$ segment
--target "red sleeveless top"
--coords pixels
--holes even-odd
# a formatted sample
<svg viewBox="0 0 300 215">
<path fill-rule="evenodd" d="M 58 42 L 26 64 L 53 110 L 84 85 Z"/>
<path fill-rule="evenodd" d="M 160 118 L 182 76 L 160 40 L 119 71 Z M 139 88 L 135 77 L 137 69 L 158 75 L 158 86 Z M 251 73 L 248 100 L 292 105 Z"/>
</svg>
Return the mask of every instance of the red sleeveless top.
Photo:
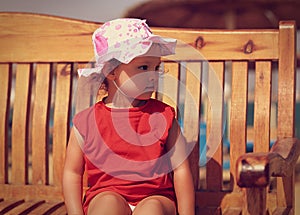
<svg viewBox="0 0 300 215">
<path fill-rule="evenodd" d="M 113 191 L 118 193 L 124 197 L 130 205 L 137 205 L 143 198 L 153 195 L 162 195 L 167 197 L 175 202 L 175 194 L 171 174 L 172 169 L 170 163 L 171 150 L 167 152 L 165 145 L 167 140 L 169 129 L 171 128 L 175 115 L 173 108 L 157 100 L 151 99 L 143 106 L 126 109 L 113 109 L 106 106 L 103 102 L 99 102 L 92 107 L 85 110 L 75 115 L 73 121 L 74 125 L 82 136 L 85 142 L 81 145 L 84 154 L 88 178 L 89 188 L 86 193 L 83 206 L 86 213 L 88 205 L 92 198 L 101 192 L 106 191 Z"/>
</svg>

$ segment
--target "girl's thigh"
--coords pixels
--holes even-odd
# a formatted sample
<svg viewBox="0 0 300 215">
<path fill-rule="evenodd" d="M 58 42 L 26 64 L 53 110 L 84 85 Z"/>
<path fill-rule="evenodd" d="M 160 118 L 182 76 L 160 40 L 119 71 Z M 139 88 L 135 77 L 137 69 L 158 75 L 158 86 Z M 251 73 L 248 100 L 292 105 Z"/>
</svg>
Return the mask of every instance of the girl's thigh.
<svg viewBox="0 0 300 215">
<path fill-rule="evenodd" d="M 133 212 L 133 215 L 154 215 L 152 214 L 159 215 L 176 215 L 176 207 L 174 202 L 168 198 L 164 196 L 154 195 L 156 196 L 150 196 L 142 200 L 135 208 Z"/>
<path fill-rule="evenodd" d="M 93 198 L 90 203 L 88 207 L 88 215 L 98 215 L 102 214 L 109 215 L 131 215 L 132 212 L 127 202 L 122 196 L 117 193 L 110 191 L 106 191 L 101 193 L 100 193 Z"/>
</svg>

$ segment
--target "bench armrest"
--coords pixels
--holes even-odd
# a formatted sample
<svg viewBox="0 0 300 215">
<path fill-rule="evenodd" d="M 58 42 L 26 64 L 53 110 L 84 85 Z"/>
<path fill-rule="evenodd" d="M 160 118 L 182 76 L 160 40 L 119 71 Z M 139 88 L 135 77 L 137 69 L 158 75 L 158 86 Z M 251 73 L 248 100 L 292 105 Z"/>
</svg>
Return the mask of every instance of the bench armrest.
<svg viewBox="0 0 300 215">
<path fill-rule="evenodd" d="M 300 141 L 295 138 L 284 138 L 275 142 L 271 149 L 269 153 L 248 153 L 240 156 L 236 163 L 237 167 L 237 184 L 241 187 L 266 187 L 269 183 L 271 176 L 278 177 L 283 177 L 290 176 L 294 172 L 294 168 L 299 156 L 300 152 Z"/>
</svg>

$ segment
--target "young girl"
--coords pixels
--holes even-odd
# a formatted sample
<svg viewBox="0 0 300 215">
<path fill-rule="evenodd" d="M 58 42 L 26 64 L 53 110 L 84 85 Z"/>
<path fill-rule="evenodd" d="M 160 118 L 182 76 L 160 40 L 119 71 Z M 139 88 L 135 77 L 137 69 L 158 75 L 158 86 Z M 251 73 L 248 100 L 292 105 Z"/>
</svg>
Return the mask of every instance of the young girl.
<svg viewBox="0 0 300 215">
<path fill-rule="evenodd" d="M 76 114 L 73 120 L 74 126 L 71 132 L 66 155 L 63 179 L 63 191 L 68 214 L 138 215 L 161 215 L 194 215 L 194 193 L 192 177 L 187 157 L 188 157 L 187 147 L 175 117 L 174 109 L 166 104 L 151 98 L 152 93 L 157 89 L 158 79 L 160 72 L 160 57 L 175 53 L 176 40 L 168 38 L 163 38 L 152 33 L 144 20 L 134 19 L 117 19 L 103 24 L 93 35 L 93 40 L 96 57 L 96 67 L 92 69 L 86 69 L 79 71 L 81 78 L 87 78 L 97 74 L 104 80 L 101 86 L 105 85 L 107 92 L 107 96 L 95 105 Z M 89 187 L 82 202 L 82 179 L 84 170 L 87 172 Z"/>
</svg>

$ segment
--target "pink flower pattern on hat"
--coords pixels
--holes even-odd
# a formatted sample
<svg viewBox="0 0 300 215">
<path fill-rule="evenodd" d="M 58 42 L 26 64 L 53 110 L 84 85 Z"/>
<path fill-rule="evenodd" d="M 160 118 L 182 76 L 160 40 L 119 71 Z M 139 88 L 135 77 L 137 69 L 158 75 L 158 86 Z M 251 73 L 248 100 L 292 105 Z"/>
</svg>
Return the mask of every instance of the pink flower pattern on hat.
<svg viewBox="0 0 300 215">
<path fill-rule="evenodd" d="M 102 55 L 106 53 L 108 48 L 108 46 L 107 39 L 106 39 L 101 35 L 95 35 L 95 48 L 97 51 L 97 55 Z"/>
</svg>

